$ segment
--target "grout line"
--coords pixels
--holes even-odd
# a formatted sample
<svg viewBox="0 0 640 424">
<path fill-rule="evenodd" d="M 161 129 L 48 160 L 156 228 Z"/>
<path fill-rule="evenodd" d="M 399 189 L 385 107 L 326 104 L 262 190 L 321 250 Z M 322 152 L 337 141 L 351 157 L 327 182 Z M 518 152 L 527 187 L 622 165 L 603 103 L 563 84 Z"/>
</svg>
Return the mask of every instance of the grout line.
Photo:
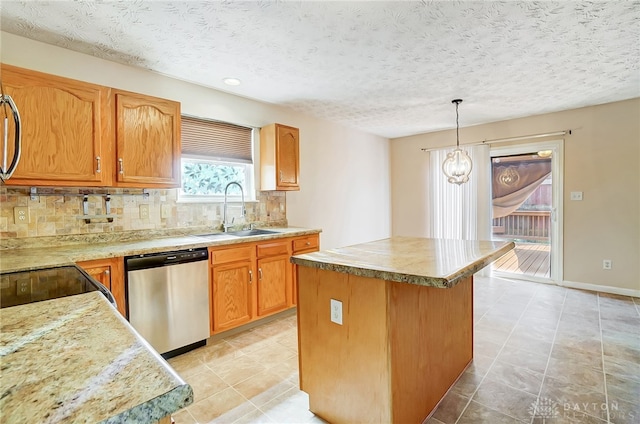
<svg viewBox="0 0 640 424">
<path fill-rule="evenodd" d="M 565 305 L 568 292 L 569 291 L 565 290 L 563 299 L 561 312 L 557 322 L 555 331 L 554 332 L 554 337 L 551 343 L 552 345 L 551 350 L 548 355 L 547 362 L 545 369 L 543 373 L 543 377 L 537 397 L 536 401 L 539 401 L 544 385 L 547 374 L 548 367 L 551 360 L 551 355 L 555 346 L 555 342 L 562 317 L 564 310 Z M 533 414 L 530 423 L 533 423 L 535 418 L 535 414 Z"/>
<path fill-rule="evenodd" d="M 606 375 L 605 363 L 604 358 L 604 342 L 602 324 L 601 320 L 600 301 L 600 293 L 597 294 L 598 311 L 598 315 L 600 331 L 601 349 L 601 358 L 603 375 L 603 379 L 605 399 L 607 416 L 607 423 L 611 423 L 610 418 L 609 403 L 607 386 Z"/>
<path fill-rule="evenodd" d="M 515 324 L 511 330 L 507 338 L 503 343 L 500 349 L 495 356 L 485 375 L 482 378 L 479 384 L 471 394 L 467 402 L 454 423 L 457 424 L 460 419 L 469 406 L 475 395 L 483 383 L 496 362 L 502 351 L 513 333 L 517 327 L 524 314 L 533 300 L 535 296 L 539 289 L 539 286 L 536 286 L 535 292 L 531 295 L 526 307 L 523 310 Z M 493 304 L 489 310 L 493 308 L 497 302 L 505 296 L 506 296 L 506 292 L 503 293 Z M 508 280 L 512 285 L 519 284 L 513 281 Z M 497 411 L 504 415 L 508 415 L 501 412 Z M 485 312 L 483 316 L 489 312 Z"/>
</svg>

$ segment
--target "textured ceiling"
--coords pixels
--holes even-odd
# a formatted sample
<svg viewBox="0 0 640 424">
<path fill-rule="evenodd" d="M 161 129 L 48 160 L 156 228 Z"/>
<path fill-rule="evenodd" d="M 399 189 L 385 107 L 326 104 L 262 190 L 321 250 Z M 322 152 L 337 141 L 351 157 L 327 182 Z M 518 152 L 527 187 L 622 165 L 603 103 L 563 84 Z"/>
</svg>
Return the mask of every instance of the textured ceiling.
<svg viewBox="0 0 640 424">
<path fill-rule="evenodd" d="M 592 105 L 640 96 L 640 1 L 484 2 L 392 2 L 174 1 L 1 1 L 1 30 L 128 65 L 141 67 L 195 83 L 263 101 L 289 106 L 300 111 L 389 138 L 455 127 L 455 109 L 450 100 L 463 97 L 460 107 L 460 126 L 465 126 Z M 225 77 L 240 78 L 242 85 L 233 87 L 222 84 Z"/>
</svg>

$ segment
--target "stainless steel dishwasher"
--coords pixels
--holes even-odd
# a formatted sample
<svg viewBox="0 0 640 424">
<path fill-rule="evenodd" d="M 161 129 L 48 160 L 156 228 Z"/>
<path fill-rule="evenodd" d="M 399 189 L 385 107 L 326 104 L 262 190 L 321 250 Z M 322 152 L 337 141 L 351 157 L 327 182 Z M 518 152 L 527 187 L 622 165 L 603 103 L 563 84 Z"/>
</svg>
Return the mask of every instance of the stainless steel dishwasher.
<svg viewBox="0 0 640 424">
<path fill-rule="evenodd" d="M 127 273 L 126 286 L 128 302 L 128 314 L 130 323 L 163 357 L 168 358 L 206 344 L 206 339 L 210 336 L 209 315 L 208 250 L 204 248 L 125 257 L 125 261 Z"/>
</svg>

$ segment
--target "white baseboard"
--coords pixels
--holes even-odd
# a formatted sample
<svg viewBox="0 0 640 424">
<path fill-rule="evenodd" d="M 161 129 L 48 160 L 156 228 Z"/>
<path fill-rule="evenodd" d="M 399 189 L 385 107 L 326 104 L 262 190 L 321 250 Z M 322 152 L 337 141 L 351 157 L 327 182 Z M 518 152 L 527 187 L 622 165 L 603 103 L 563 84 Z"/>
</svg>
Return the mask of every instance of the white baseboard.
<svg viewBox="0 0 640 424">
<path fill-rule="evenodd" d="M 561 286 L 579 289 L 601 292 L 640 298 L 640 290 L 628 289 L 609 286 L 578 282 L 563 280 Z"/>
</svg>

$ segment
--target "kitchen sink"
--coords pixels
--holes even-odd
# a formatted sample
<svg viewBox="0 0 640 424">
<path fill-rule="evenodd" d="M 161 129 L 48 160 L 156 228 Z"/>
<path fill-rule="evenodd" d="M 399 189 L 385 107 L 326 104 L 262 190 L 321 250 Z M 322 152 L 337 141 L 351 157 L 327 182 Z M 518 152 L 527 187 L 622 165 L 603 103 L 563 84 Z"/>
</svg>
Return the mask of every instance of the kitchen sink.
<svg viewBox="0 0 640 424">
<path fill-rule="evenodd" d="M 215 233 L 211 233 L 194 235 L 196 236 L 194 237 L 211 238 L 222 237 L 226 237 L 230 234 L 227 233 L 219 232 Z"/>
<path fill-rule="evenodd" d="M 262 235 L 273 234 L 277 234 L 278 232 L 277 231 L 273 231 L 261 229 L 253 229 L 249 230 L 244 230 L 240 231 L 228 232 L 225 234 L 238 237 L 244 237 Z"/>
<path fill-rule="evenodd" d="M 277 231 L 273 231 L 260 229 L 251 229 L 249 230 L 245 230 L 229 232 L 221 232 L 202 234 L 195 235 L 195 237 L 200 237 L 209 239 L 213 239 L 221 237 L 227 237 L 231 236 L 238 237 L 245 237 L 262 235 L 273 234 L 277 234 Z"/>
</svg>

